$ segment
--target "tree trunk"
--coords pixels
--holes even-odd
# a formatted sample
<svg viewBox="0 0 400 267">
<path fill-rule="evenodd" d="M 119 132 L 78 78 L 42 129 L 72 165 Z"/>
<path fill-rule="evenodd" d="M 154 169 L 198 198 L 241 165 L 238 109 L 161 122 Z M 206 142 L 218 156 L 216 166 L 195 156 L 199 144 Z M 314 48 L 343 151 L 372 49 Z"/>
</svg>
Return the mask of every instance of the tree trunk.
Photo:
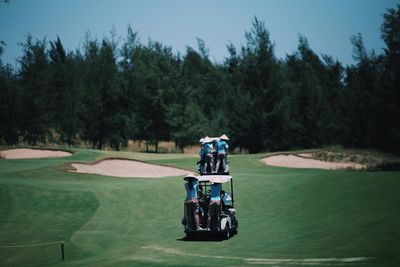
<svg viewBox="0 0 400 267">
<path fill-rule="evenodd" d="M 98 149 L 101 150 L 103 146 L 103 142 L 102 139 L 100 139 L 98 145 Z"/>
</svg>

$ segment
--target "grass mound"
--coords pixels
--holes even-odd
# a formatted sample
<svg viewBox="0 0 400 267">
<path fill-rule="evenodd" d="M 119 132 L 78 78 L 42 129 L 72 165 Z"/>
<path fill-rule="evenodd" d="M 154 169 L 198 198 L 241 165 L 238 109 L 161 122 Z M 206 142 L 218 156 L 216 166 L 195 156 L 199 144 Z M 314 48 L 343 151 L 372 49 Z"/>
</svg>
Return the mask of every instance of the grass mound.
<svg viewBox="0 0 400 267">
<path fill-rule="evenodd" d="M 328 148 L 323 150 L 317 151 L 312 153 L 312 157 L 319 160 L 330 162 L 347 162 L 356 163 L 360 164 L 365 165 L 367 170 L 380 170 L 385 171 L 400 170 L 400 158 L 388 153 L 384 153 L 375 151 L 367 150 L 357 150 Z"/>
<path fill-rule="evenodd" d="M 0 240 L 0 246 L 4 245 L 13 246 L 22 246 L 18 248 L 0 248 L 0 261 L 2 266 L 15 265 L 19 266 L 34 265 L 40 266 L 43 263 L 58 264 L 60 259 L 60 251 L 59 244 L 53 244 L 42 246 L 30 246 L 30 245 L 70 239 L 71 235 L 90 219 L 99 205 L 93 193 L 82 191 L 72 191 L 37 187 L 33 185 L 8 185 L 0 184 L 0 201 L 1 205 L 0 220 L 1 229 Z M 74 246 L 68 247 L 69 253 L 73 253 L 78 249 Z"/>
</svg>

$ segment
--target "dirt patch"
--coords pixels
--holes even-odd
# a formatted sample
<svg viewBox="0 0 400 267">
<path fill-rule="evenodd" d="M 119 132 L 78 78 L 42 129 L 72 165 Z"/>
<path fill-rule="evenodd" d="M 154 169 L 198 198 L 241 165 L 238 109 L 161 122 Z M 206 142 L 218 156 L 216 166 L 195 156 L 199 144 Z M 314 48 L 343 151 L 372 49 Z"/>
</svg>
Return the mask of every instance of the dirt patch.
<svg viewBox="0 0 400 267">
<path fill-rule="evenodd" d="M 53 150 L 30 149 L 12 149 L 10 150 L 6 150 L 0 151 L 0 157 L 6 159 L 22 159 L 41 158 L 62 157 L 67 157 L 72 155 L 73 154 L 65 151 Z"/>
<path fill-rule="evenodd" d="M 108 159 L 100 161 L 94 164 L 89 164 L 73 163 L 70 165 L 77 170 L 72 172 L 95 174 L 117 177 L 136 178 L 157 178 L 173 176 L 179 176 L 186 175 L 189 171 L 177 168 L 151 164 L 133 160 L 119 159 Z"/>
<path fill-rule="evenodd" d="M 329 162 L 308 158 L 300 157 L 293 155 L 276 155 L 268 157 L 261 159 L 264 163 L 268 165 L 275 166 L 295 168 L 306 168 L 327 169 L 361 169 L 365 168 L 365 165 L 349 162 L 343 163 L 345 162 Z"/>
</svg>

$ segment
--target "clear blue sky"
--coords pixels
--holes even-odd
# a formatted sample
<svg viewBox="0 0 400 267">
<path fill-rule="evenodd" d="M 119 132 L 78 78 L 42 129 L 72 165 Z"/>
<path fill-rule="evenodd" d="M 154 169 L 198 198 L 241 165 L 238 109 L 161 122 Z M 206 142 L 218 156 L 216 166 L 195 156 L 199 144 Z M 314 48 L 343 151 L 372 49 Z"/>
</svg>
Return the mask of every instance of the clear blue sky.
<svg viewBox="0 0 400 267">
<path fill-rule="evenodd" d="M 16 59 L 21 56 L 21 49 L 18 43 L 24 42 L 28 32 L 35 38 L 53 40 L 59 35 L 66 49 L 71 50 L 81 47 L 86 32 L 90 31 L 91 35 L 100 38 L 107 36 L 114 25 L 118 36 L 125 37 L 128 24 L 137 32 L 143 44 L 150 38 L 172 47 L 184 55 L 186 46 L 197 48 L 196 37 L 203 39 L 208 48 L 211 60 L 221 62 L 227 55 L 226 43 L 231 42 L 237 47 L 245 43 L 244 32 L 249 29 L 254 16 L 265 23 L 275 47 L 277 58 L 283 58 L 297 49 L 299 32 L 306 36 L 312 49 L 319 54 L 328 54 L 345 64 L 352 64 L 352 46 L 349 39 L 354 34 L 361 33 L 367 50 L 374 50 L 379 53 L 384 45 L 380 37 L 380 27 L 383 21 L 382 14 L 389 8 L 394 8 L 399 1 L 394 0 L 199 0 L 77 0 L 13 0 L 8 4 L 0 3 L 0 40 L 6 41 L 7 47 L 2 57 L 3 62 L 10 63 L 15 66 Z"/>
</svg>

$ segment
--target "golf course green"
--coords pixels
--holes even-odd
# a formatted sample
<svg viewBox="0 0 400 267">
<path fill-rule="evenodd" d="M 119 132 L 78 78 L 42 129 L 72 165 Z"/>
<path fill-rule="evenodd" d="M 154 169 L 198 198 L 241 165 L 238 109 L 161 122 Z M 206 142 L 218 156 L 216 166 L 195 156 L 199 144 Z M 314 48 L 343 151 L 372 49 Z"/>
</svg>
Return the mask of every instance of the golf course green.
<svg viewBox="0 0 400 267">
<path fill-rule="evenodd" d="M 182 177 L 175 177 L 144 179 L 120 178 L 69 172 L 67 162 L 90 162 L 109 157 L 133 158 L 152 163 L 174 166 L 194 171 L 197 158 L 192 155 L 136 153 L 73 149 L 73 156 L 61 158 L 0 160 L 0 266 L 311 266 L 400 266 L 400 172 L 300 169 L 267 166 L 259 160 L 262 155 L 233 155 L 229 157 L 231 174 L 234 178 L 235 202 L 239 224 L 239 233 L 228 240 L 222 241 L 209 240 L 185 241 L 181 223 L 185 193 Z M 61 260 L 60 244 L 64 240 L 65 250 L 65 259 Z"/>
</svg>

